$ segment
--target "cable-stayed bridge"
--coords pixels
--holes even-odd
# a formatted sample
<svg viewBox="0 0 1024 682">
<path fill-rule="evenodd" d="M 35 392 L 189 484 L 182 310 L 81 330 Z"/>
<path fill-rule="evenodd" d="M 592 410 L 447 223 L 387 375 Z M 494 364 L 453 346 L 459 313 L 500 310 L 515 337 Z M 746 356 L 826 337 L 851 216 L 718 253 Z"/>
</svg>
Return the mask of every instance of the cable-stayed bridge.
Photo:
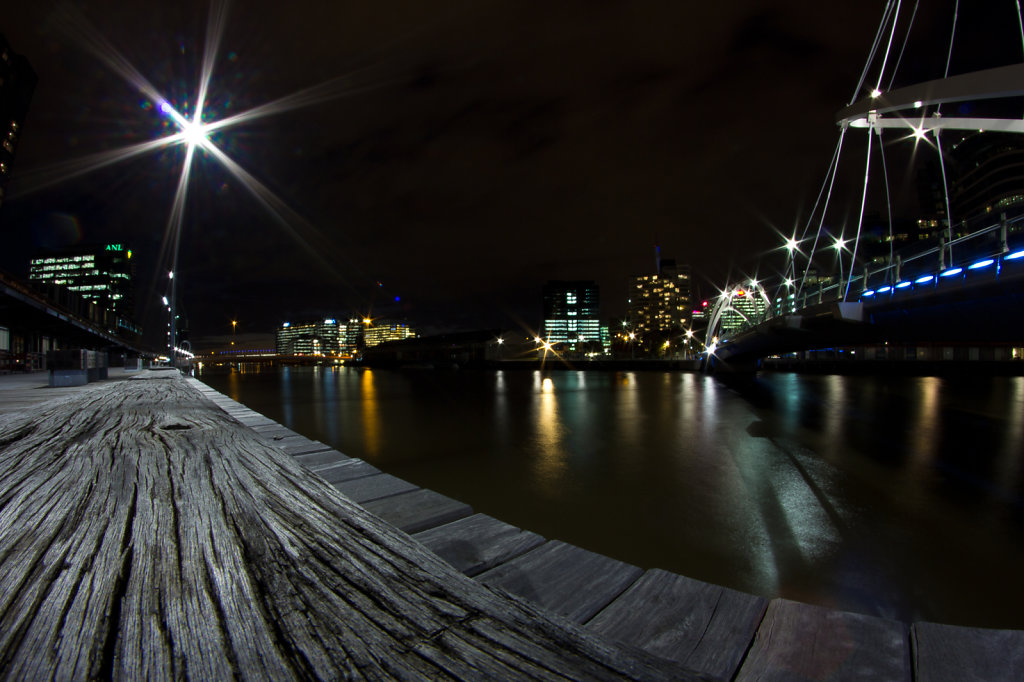
<svg viewBox="0 0 1024 682">
<path fill-rule="evenodd" d="M 904 62 L 918 6 L 891 0 L 886 5 L 876 37 L 851 102 L 837 113 L 838 140 L 815 205 L 802 232 L 784 238 L 785 265 L 777 276 L 729 283 L 720 293 L 708 316 L 704 355 L 707 368 L 749 370 L 768 356 L 825 348 L 886 344 L 1024 344 L 1024 136 L 1024 77 L 1024 61 L 950 75 L 957 38 L 956 27 L 959 2 L 954 5 L 947 50 L 942 51 L 941 77 L 894 87 L 900 63 Z M 897 249 L 890 186 L 915 178 L 927 158 L 935 168 L 937 195 L 929 238 Z M 864 163 L 854 226 L 836 217 L 837 176 L 852 143 Z M 880 202 L 886 206 L 888 235 L 867 235 L 864 215 L 869 204 Z M 911 160 L 901 177 L 891 178 L 885 151 L 912 145 Z M 1017 2 L 1006 2 L 1006 21 L 1012 20 L 1024 60 L 1024 18 Z M 956 147 L 966 142 L 975 149 L 972 158 Z M 1000 144 L 977 143 L 978 139 L 999 140 Z"/>
</svg>

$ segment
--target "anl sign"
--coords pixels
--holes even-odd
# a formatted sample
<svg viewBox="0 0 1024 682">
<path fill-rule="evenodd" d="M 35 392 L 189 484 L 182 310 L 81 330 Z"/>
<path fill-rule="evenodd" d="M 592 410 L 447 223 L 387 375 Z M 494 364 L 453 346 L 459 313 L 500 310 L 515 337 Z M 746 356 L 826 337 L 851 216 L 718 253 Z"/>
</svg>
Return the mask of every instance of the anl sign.
<svg viewBox="0 0 1024 682">
<path fill-rule="evenodd" d="M 124 250 L 122 244 L 108 244 L 105 248 L 106 251 L 115 251 L 120 252 Z"/>
</svg>

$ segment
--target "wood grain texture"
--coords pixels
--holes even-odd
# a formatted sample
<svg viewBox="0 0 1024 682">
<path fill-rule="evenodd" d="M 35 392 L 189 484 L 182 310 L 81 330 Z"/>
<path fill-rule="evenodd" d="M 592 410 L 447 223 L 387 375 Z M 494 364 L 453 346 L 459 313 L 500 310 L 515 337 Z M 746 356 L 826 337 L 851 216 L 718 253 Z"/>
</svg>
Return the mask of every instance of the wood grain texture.
<svg viewBox="0 0 1024 682">
<path fill-rule="evenodd" d="M 1006 680 L 1024 680 L 1024 632 L 1017 630 L 999 630 L 962 627 L 929 623 L 915 623 L 912 628 L 913 659 L 916 679 L 925 682 L 998 682 Z"/>
<path fill-rule="evenodd" d="M 486 584 L 500 588 L 541 605 L 578 623 L 586 622 L 618 596 L 642 575 L 642 569 L 559 541 L 550 541 L 541 546 L 480 575 L 476 578 Z"/>
<path fill-rule="evenodd" d="M 417 490 L 418 486 L 388 474 L 378 473 L 374 475 L 333 483 L 334 487 L 350 499 L 361 504 Z"/>
<path fill-rule="evenodd" d="M 420 489 L 382 499 L 364 503 L 366 509 L 398 528 L 408 533 L 414 533 L 441 525 L 471 515 L 473 509 L 468 505 L 428 489 Z"/>
<path fill-rule="evenodd" d="M 536 533 L 525 531 L 483 514 L 477 514 L 416 534 L 414 537 L 454 567 L 469 576 L 474 576 L 508 561 L 544 543 L 545 539 Z"/>
<path fill-rule="evenodd" d="M 624 593 L 585 625 L 603 635 L 640 647 L 661 657 L 682 663 L 693 669 L 704 671 L 729 680 L 734 676 L 751 643 L 768 605 L 766 599 L 656 569 L 648 571 Z"/>
<path fill-rule="evenodd" d="M 897 682 L 910 679 L 909 631 L 904 623 L 875 617 L 834 610 L 776 598 L 770 603 L 750 650 L 736 678 L 737 682 L 765 681 L 796 682 L 805 680 L 866 681 L 883 680 Z"/>
<path fill-rule="evenodd" d="M 228 679 L 449 679 L 700 679 L 680 666 L 607 641 L 520 600 L 500 595 L 460 574 L 415 541 L 341 496 L 333 487 L 229 418 L 183 379 L 165 372 L 158 377 L 85 386 L 69 398 L 0 420 L 0 676 L 9 679 Z"/>
</svg>

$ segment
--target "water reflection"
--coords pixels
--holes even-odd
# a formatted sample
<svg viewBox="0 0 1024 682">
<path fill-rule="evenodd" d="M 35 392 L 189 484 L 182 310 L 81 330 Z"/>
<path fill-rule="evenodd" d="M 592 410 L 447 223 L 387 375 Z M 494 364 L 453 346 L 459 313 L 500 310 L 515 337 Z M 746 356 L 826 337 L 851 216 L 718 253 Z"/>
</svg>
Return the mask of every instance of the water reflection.
<svg viewBox="0 0 1024 682">
<path fill-rule="evenodd" d="M 913 421 L 909 426 L 908 451 L 909 460 L 916 469 L 923 471 L 933 463 L 941 438 L 941 402 L 942 380 L 937 377 L 922 377 L 917 380 L 916 391 L 920 397 L 917 412 Z"/>
<path fill-rule="evenodd" d="M 535 442 L 537 446 L 535 462 L 535 475 L 539 490 L 550 497 L 556 497 L 559 491 L 559 484 L 566 467 L 566 454 L 564 440 L 565 428 L 560 419 L 557 398 L 552 377 L 539 378 L 540 391 L 537 397 Z"/>
<path fill-rule="evenodd" d="M 381 418 L 377 395 L 377 389 L 374 382 L 374 370 L 365 369 L 361 371 L 360 390 L 360 401 L 362 421 L 362 432 L 366 455 L 372 459 L 381 455 Z"/>
<path fill-rule="evenodd" d="M 203 381 L 313 439 L 322 440 L 350 456 L 371 459 L 380 469 L 470 504 L 481 513 L 648 568 L 657 567 L 767 597 L 783 596 L 875 615 L 988 627 L 1024 627 L 1024 610 L 1006 592 L 1024 570 L 1024 464 L 1024 378 L 947 380 L 892 377 L 841 377 L 762 374 L 749 385 L 728 385 L 701 375 L 671 373 L 546 371 L 460 372 L 287 368 L 254 374 L 200 375 Z"/>
</svg>

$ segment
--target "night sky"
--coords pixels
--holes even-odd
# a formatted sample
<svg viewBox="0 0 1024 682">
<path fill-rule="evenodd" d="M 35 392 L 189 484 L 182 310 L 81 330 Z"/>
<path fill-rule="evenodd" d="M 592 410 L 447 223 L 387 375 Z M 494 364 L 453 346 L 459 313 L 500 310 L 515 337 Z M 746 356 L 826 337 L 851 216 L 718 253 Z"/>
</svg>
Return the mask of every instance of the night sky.
<svg viewBox="0 0 1024 682">
<path fill-rule="evenodd" d="M 851 99 L 880 20 L 885 2 L 744 1 L 709 3 L 622 0 L 325 2 L 245 0 L 229 7 L 207 104 L 209 122 L 312 87 L 305 106 L 217 132 L 212 140 L 289 207 L 279 221 L 207 153 L 194 166 L 180 250 L 179 295 L 195 337 L 225 335 L 236 318 L 241 332 L 269 332 L 281 321 L 352 313 L 406 317 L 424 331 L 538 324 L 542 285 L 550 279 L 594 279 L 600 284 L 604 316 L 624 313 L 628 276 L 654 271 L 656 244 L 664 256 L 693 265 L 695 284 L 708 296 L 731 275 L 771 274 L 771 261 L 758 260 L 807 219 L 838 137 L 833 115 Z M 168 260 L 157 261 L 184 153 L 179 146 L 43 187 L 63 161 L 144 141 L 163 133 L 166 121 L 145 97 L 82 46 L 92 34 L 109 42 L 181 110 L 196 90 L 209 12 L 208 2 L 132 2 L 113 0 L 66 5 L 21 1 L 5 9 L 0 29 L 15 51 L 29 58 L 39 78 L 0 223 L 0 267 L 23 276 L 34 249 L 83 242 L 124 241 L 138 256 L 137 312 L 149 330 L 159 329 Z M 914 31 L 946 41 L 953 2 L 923 2 Z M 916 78 L 940 77 L 946 53 L 919 49 L 903 67 Z M 860 177 L 839 199 L 840 214 L 858 202 Z M 912 183 L 893 183 L 902 204 L 914 198 Z M 1007 2 L 1005 25 L 1017 32 L 1012 2 Z M 961 6 L 961 24 L 970 24 L 970 9 Z"/>
</svg>

